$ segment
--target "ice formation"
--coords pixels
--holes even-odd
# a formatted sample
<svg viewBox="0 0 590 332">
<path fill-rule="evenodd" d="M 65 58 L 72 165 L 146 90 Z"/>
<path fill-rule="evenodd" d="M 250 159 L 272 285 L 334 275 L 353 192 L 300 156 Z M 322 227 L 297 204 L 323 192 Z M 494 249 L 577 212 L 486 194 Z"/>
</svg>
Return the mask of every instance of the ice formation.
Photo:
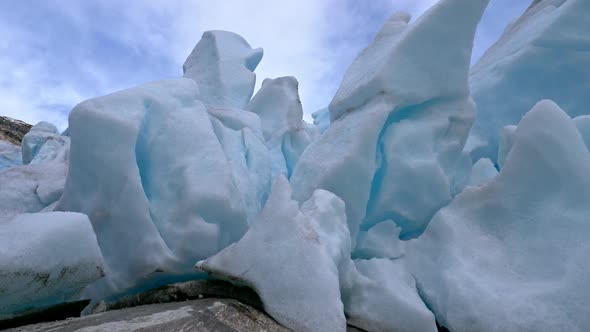
<svg viewBox="0 0 590 332">
<path fill-rule="evenodd" d="M 49 142 L 60 136 L 58 129 L 54 125 L 47 122 L 40 122 L 31 128 L 31 130 L 24 136 L 21 147 L 22 149 L 22 156 L 23 164 L 29 164 L 39 153 L 42 148 Z M 50 153 L 46 149 L 45 152 L 42 156 L 45 154 Z"/>
<path fill-rule="evenodd" d="M 345 331 L 346 321 L 340 296 L 337 265 L 333 257 L 339 255 L 339 245 L 331 246 L 329 241 L 322 236 L 319 223 L 335 223 L 334 227 L 345 228 L 344 203 L 333 194 L 323 191 L 316 191 L 310 201 L 304 203 L 300 211 L 298 202 L 291 199 L 291 189 L 286 178 L 281 175 L 276 180 L 266 206 L 250 229 L 239 242 L 228 247 L 213 257 L 198 263 L 198 267 L 216 276 L 250 286 L 257 292 L 263 301 L 265 310 L 280 323 L 296 331 Z"/>
<path fill-rule="evenodd" d="M 589 215 L 590 209 L 590 180 L 586 175 L 590 165 L 590 155 L 572 120 L 554 102 L 544 101 L 536 105 L 521 121 L 515 133 L 514 144 L 502 170 L 491 182 L 483 186 L 468 188 L 435 216 L 426 232 L 405 250 L 411 272 L 416 276 L 421 294 L 440 322 L 453 331 L 584 331 L 590 326 L 590 319 L 586 311 L 590 294 L 588 283 L 590 270 L 584 262 L 590 251 L 587 237 L 590 231 Z"/>
<path fill-rule="evenodd" d="M 15 166 L 22 165 L 22 155 L 21 148 L 17 145 L 12 144 L 4 141 L 0 141 L 0 171 L 7 168 Z"/>
<path fill-rule="evenodd" d="M 374 42 L 360 54 L 347 71 L 341 86 L 329 107 L 332 123 L 322 136 L 305 150 L 294 171 L 291 179 L 294 196 L 299 201 L 306 200 L 316 188 L 321 188 L 333 192 L 346 202 L 347 220 L 354 243 L 361 227 L 365 229 L 383 220 L 392 219 L 402 228 L 402 237 L 412 237 L 421 233 L 432 215 L 451 200 L 460 174 L 456 174 L 457 164 L 469 162 L 462 151 L 473 117 L 474 105 L 469 96 L 467 81 L 474 32 L 488 1 L 455 1 L 440 1 L 413 24 L 408 25 L 409 16 L 401 14 L 393 15 L 376 37 Z M 458 11 L 462 12 L 460 18 L 449 19 Z M 433 61 L 428 54 L 438 54 L 437 61 Z"/>
<path fill-rule="evenodd" d="M 260 89 L 247 106 L 247 110 L 257 114 L 260 118 L 264 138 L 267 146 L 271 151 L 272 174 L 273 178 L 281 174 L 290 176 L 300 156 L 307 146 L 319 136 L 320 132 L 317 128 L 307 125 L 303 120 L 303 111 L 298 92 L 298 81 L 293 77 L 281 77 L 274 79 L 265 79 Z"/>
<path fill-rule="evenodd" d="M 517 124 L 523 115 L 539 101 L 543 99 L 550 99 L 556 101 L 571 117 L 587 114 L 590 97 L 588 90 L 588 77 L 590 77 L 590 58 L 586 55 L 590 47 L 590 34 L 586 33 L 590 14 L 590 7 L 587 0 L 545 0 L 536 3 L 520 18 L 508 26 L 501 37 L 482 57 L 471 70 L 470 83 L 473 97 L 478 107 L 478 113 L 469 138 L 467 148 L 474 160 L 481 158 L 489 158 L 496 161 L 500 131 L 504 126 Z"/>
<path fill-rule="evenodd" d="M 228 117 L 229 129 L 214 115 L 210 117 L 205 107 L 199 100 L 197 86 L 193 80 L 181 78 L 155 82 L 81 103 L 71 112 L 69 132 L 71 140 L 70 167 L 64 193 L 56 208 L 57 210 L 82 212 L 88 215 L 94 227 L 105 261 L 110 287 L 116 291 L 132 286 L 137 280 L 157 272 L 176 273 L 190 271 L 195 259 L 207 257 L 240 238 L 248 228 L 248 216 L 244 197 L 257 192 L 256 182 L 243 193 L 238 180 L 247 181 L 247 169 L 234 176 L 233 160 L 227 157 L 247 159 L 242 162 L 255 168 L 264 156 L 247 156 L 256 152 L 256 135 L 250 130 L 236 128 L 240 119 Z M 250 209 L 262 203 L 248 202 Z M 254 150 L 249 148 L 248 140 L 253 141 Z M 239 135 L 233 143 L 231 134 Z M 253 168 L 253 175 L 263 172 Z"/>
<path fill-rule="evenodd" d="M 232 108 L 238 108 L 242 109 L 246 106 L 254 91 L 256 76 L 253 72 L 263 57 L 263 49 L 252 49 L 248 43 L 240 36 L 234 33 L 225 31 L 206 31 L 183 65 L 184 77 L 194 80 L 199 88 L 199 100 L 209 107 Z"/>
<path fill-rule="evenodd" d="M 36 213 L 48 208 L 58 200 L 62 194 L 68 169 L 69 141 L 67 137 L 56 137 L 41 145 L 35 158 L 27 165 L 13 165 L 5 169 L 0 169 L 0 221 L 9 219 L 21 213 Z"/>
<path fill-rule="evenodd" d="M 61 303 L 70 299 L 77 299 L 77 294 L 89 283 L 103 276 L 102 259 L 95 235 L 86 215 L 74 213 L 50 212 L 52 213 L 22 214 L 7 222 L 0 221 L 0 272 L 0 320 L 13 317 L 42 307 Z"/>
<path fill-rule="evenodd" d="M 586 173 L 590 167 L 589 65 L 587 23 L 590 7 L 587 0 L 537 0 L 525 14 L 509 26 L 500 39 L 470 71 L 474 33 L 489 0 L 441 0 L 414 22 L 407 13 L 395 13 L 348 69 L 331 105 L 314 113 L 314 125 L 305 122 L 296 79 L 289 76 L 265 80 L 254 96 L 255 70 L 263 54 L 233 32 L 207 31 L 184 63 L 184 77 L 158 81 L 83 102 L 70 113 L 68 129 L 60 135 L 53 126 L 41 122 L 26 135 L 21 148 L 0 142 L 0 264 L 0 292 L 10 288 L 11 297 L 0 298 L 0 315 L 7 316 L 26 309 L 84 296 L 97 300 L 139 291 L 180 279 L 206 277 L 206 273 L 255 288 L 270 316 L 295 331 L 345 331 L 347 323 L 369 331 L 437 331 L 437 322 L 453 331 L 584 331 L 590 327 L 587 314 L 590 272 L 583 262 L 590 252 L 586 239 L 590 231 L 590 181 Z M 56 281 L 46 288 L 21 288 L 16 276 L 23 266 Z M 88 264 L 69 280 L 54 278 L 56 272 L 78 264 Z M 23 256 L 22 266 L 14 263 L 16 255 Z"/>
</svg>

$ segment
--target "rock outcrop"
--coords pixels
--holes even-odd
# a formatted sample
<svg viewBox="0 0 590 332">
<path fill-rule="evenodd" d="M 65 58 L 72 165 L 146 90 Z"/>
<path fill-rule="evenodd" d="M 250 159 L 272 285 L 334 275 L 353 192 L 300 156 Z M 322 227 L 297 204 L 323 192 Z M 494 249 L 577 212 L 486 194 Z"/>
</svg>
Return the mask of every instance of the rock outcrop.
<svg viewBox="0 0 590 332">
<path fill-rule="evenodd" d="M 22 140 L 24 136 L 33 126 L 31 125 L 19 120 L 13 119 L 9 117 L 0 116 L 0 140 L 9 142 L 16 145 L 20 145 Z"/>
</svg>

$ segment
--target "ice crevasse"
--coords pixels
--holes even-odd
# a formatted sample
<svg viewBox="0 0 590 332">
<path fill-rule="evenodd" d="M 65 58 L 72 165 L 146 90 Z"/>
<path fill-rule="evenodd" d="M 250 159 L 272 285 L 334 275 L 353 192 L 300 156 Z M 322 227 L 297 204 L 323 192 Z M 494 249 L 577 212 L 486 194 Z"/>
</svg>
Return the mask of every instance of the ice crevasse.
<svg viewBox="0 0 590 332">
<path fill-rule="evenodd" d="M 489 0 L 441 0 L 414 21 L 406 12 L 391 15 L 373 41 L 351 64 L 329 106 L 314 113 L 315 125 L 305 123 L 295 77 L 268 78 L 254 95 L 257 67 L 264 53 L 238 35 L 227 31 L 207 31 L 186 60 L 182 77 L 153 82 L 79 103 L 70 113 L 68 130 L 61 135 L 51 126 L 41 122 L 26 136 L 22 146 L 22 166 L 15 162 L 0 171 L 0 237 L 8 232 L 34 232 L 40 242 L 67 251 L 52 239 L 78 238 L 70 244 L 80 255 L 55 258 L 39 265 L 39 248 L 20 245 L 2 255 L 22 254 L 32 264 L 11 267 L 12 274 L 0 274 L 0 291 L 23 269 L 48 276 L 55 282 L 36 297 L 14 284 L 11 299 L 0 301 L 0 314 L 9 315 L 72 298 L 88 297 L 99 301 L 178 280 L 213 277 L 249 286 L 258 293 L 268 314 L 293 331 L 345 331 L 347 324 L 369 331 L 437 331 L 437 323 L 453 331 L 586 331 L 590 326 L 585 310 L 590 303 L 590 270 L 584 262 L 590 250 L 585 240 L 590 234 L 590 187 L 586 174 L 590 168 L 590 123 L 587 106 L 590 76 L 584 73 L 589 57 L 586 29 L 590 3 L 584 0 L 536 0 L 523 16 L 511 24 L 477 64 L 470 68 L 474 34 Z M 60 266 L 86 266 L 68 279 L 53 277 Z M 551 79 L 532 82 L 539 75 L 549 75 Z M 57 229 L 77 225 L 60 235 Z"/>
</svg>

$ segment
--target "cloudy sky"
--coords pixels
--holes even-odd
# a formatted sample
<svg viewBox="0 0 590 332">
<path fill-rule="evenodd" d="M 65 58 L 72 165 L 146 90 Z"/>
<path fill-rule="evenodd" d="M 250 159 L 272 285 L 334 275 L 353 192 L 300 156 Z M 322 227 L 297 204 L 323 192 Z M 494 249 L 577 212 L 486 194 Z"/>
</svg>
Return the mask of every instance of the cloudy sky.
<svg viewBox="0 0 590 332">
<path fill-rule="evenodd" d="M 140 84 L 147 81 L 180 76 L 183 62 L 205 30 L 230 30 L 244 36 L 253 47 L 264 47 L 264 57 L 256 72 L 260 83 L 265 78 L 292 75 L 299 79 L 301 99 L 307 115 L 329 103 L 347 67 L 358 53 L 369 43 L 384 21 L 395 11 L 405 10 L 417 17 L 437 0 L 124 0 L 20 0 L 0 2 L 0 113 L 32 123 L 44 120 L 52 122 L 62 129 L 67 126 L 67 113 L 80 101 Z M 474 56 L 474 62 L 498 36 L 506 25 L 525 10 L 532 0 L 492 0 L 478 31 Z"/>
</svg>

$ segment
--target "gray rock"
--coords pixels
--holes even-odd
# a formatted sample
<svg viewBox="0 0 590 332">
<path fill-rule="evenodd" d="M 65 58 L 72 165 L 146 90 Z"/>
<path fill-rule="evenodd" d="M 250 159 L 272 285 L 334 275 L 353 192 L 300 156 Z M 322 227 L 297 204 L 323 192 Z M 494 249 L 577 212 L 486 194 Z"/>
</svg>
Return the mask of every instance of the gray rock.
<svg viewBox="0 0 590 332">
<path fill-rule="evenodd" d="M 262 311 L 263 305 L 258 296 L 253 290 L 247 287 L 242 287 L 236 286 L 228 282 L 219 280 L 193 280 L 164 286 L 141 293 L 126 296 L 115 301 L 109 301 L 97 304 L 97 307 L 92 309 L 95 312 L 115 310 L 143 305 L 174 302 L 207 298 L 227 298 L 234 299 L 251 306 Z"/>
<path fill-rule="evenodd" d="M 128 296 L 112 302 L 101 302 L 94 305 L 92 312 L 99 313 L 83 317 L 19 327 L 7 331 L 16 332 L 82 331 L 86 332 L 115 331 L 152 331 L 243 332 L 278 332 L 289 331 L 263 312 L 262 303 L 254 291 L 246 287 L 239 287 L 224 281 L 212 280 L 197 280 L 169 285 L 139 294 Z M 54 311 L 31 319 L 46 319 L 50 314 L 56 319 L 64 318 L 55 310 L 66 311 L 67 307 L 57 307 Z M 364 331 L 348 325 L 347 332 L 362 332 Z"/>
<path fill-rule="evenodd" d="M 26 326 L 7 331 L 35 332 L 54 331 L 72 332 L 77 331 L 81 332 L 118 331 L 137 331 L 150 332 L 170 331 L 227 332 L 285 332 L 289 330 L 281 326 L 268 316 L 260 311 L 233 299 L 220 299 L 213 298 L 207 299 L 142 306 L 105 312 L 100 314 L 62 321 Z"/>
</svg>

